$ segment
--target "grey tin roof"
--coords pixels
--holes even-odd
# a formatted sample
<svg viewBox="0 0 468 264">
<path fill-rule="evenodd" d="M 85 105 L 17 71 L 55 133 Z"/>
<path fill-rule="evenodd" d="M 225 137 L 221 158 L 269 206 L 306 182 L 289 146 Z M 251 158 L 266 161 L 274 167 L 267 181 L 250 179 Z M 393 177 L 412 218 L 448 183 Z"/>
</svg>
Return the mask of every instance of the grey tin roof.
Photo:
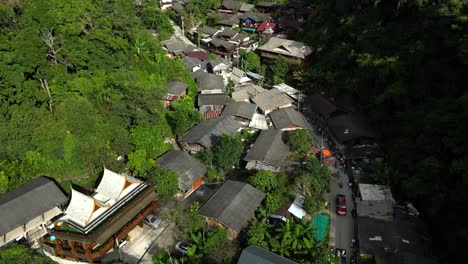
<svg viewBox="0 0 468 264">
<path fill-rule="evenodd" d="M 257 106 L 254 104 L 249 103 L 241 101 L 239 102 L 232 102 L 227 105 L 222 113 L 222 116 L 236 116 L 251 120 L 253 116 L 253 115 L 256 111 Z"/>
<path fill-rule="evenodd" d="M 189 85 L 185 83 L 178 81 L 172 81 L 167 84 L 168 92 L 169 93 L 171 94 L 180 96 L 184 94 Z"/>
<path fill-rule="evenodd" d="M 69 200 L 53 181 L 45 177 L 39 177 L 29 182 L 14 189 L 0 196 L 0 234 L 5 234 L 13 229 L 26 223 L 36 217 L 58 206 L 63 205 Z"/>
<path fill-rule="evenodd" d="M 227 104 L 229 98 L 226 94 L 222 93 L 224 94 L 198 94 L 198 100 L 197 98 L 198 104 L 198 106 L 209 105 L 223 105 L 223 106 Z"/>
<path fill-rule="evenodd" d="M 293 103 L 293 99 L 286 95 L 284 93 L 277 89 L 272 89 L 259 94 L 256 96 L 252 98 L 252 101 L 257 104 L 262 111 L 266 111 L 284 106 Z"/>
<path fill-rule="evenodd" d="M 249 161 L 258 161 L 266 163 L 277 167 L 281 167 L 288 155 L 289 151 L 289 146 L 285 143 L 284 138 L 284 131 L 270 129 L 262 131 L 252 147 L 247 154 L 244 160 Z"/>
<path fill-rule="evenodd" d="M 203 121 L 193 128 L 182 137 L 182 142 L 189 143 L 197 143 L 208 149 L 214 147 L 217 142 L 222 134 L 227 134 L 233 136 L 242 126 L 240 123 L 230 118 L 220 117 Z"/>
<path fill-rule="evenodd" d="M 246 183 L 228 180 L 223 185 L 207 202 L 200 210 L 199 214 L 206 217 L 212 218 L 217 220 L 226 226 L 238 232 L 242 230 L 254 216 L 254 213 L 264 198 L 265 194 Z"/>
<path fill-rule="evenodd" d="M 251 245 L 243 250 L 237 264 L 294 264 L 297 263 L 286 258 L 271 252 L 255 245 Z"/>
<path fill-rule="evenodd" d="M 272 122 L 276 129 L 281 129 L 286 128 L 292 125 L 292 126 L 296 126 L 302 128 L 308 129 L 309 127 L 303 115 L 291 107 L 286 107 L 288 108 L 282 108 L 269 113 Z"/>
<path fill-rule="evenodd" d="M 198 90 L 199 92 L 207 90 L 225 90 L 223 77 L 222 76 L 210 73 L 203 72 L 198 77 L 197 75 L 196 79 L 198 86 Z"/>
<path fill-rule="evenodd" d="M 197 180 L 201 177 L 205 175 L 207 171 L 207 167 L 189 154 L 187 152 L 175 150 L 171 150 L 159 158 L 157 160 L 157 164 L 162 167 L 176 172 L 179 177 L 179 185 L 181 190 L 185 191 L 191 189 L 191 185 Z"/>
</svg>

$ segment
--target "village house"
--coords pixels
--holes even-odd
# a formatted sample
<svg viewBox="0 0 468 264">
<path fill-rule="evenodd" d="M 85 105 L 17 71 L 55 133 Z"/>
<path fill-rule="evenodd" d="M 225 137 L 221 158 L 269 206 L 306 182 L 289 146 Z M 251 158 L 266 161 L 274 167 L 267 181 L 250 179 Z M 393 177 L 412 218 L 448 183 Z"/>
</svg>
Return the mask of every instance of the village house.
<svg viewBox="0 0 468 264">
<path fill-rule="evenodd" d="M 205 51 L 199 50 L 195 50 L 186 53 L 186 57 L 196 58 L 197 59 L 203 62 L 204 61 L 208 61 L 209 59 L 209 53 Z"/>
<path fill-rule="evenodd" d="M 228 102 L 229 98 L 227 95 L 223 94 L 198 94 L 197 99 L 199 110 L 202 114 L 202 118 L 204 119 L 208 119 L 215 118 L 220 116 L 224 107 Z"/>
<path fill-rule="evenodd" d="M 279 130 L 270 129 L 262 131 L 257 139 L 251 148 L 247 153 L 244 159 L 247 163 L 246 168 L 248 170 L 264 170 L 276 172 L 280 172 L 289 153 L 289 146 L 285 142 L 286 132 Z"/>
<path fill-rule="evenodd" d="M 184 67 L 190 71 L 192 73 L 197 71 L 201 69 L 203 73 L 203 68 L 206 67 L 206 63 L 205 63 L 198 59 L 193 57 L 188 56 L 184 56 L 186 57 L 183 57 Z"/>
<path fill-rule="evenodd" d="M 293 106 L 294 101 L 290 97 L 286 95 L 278 89 L 271 89 L 259 94 L 252 98 L 252 100 L 260 109 L 265 115 L 275 110 L 282 108 L 289 107 Z"/>
<path fill-rule="evenodd" d="M 267 264 L 297 264 L 297 263 L 286 258 L 282 256 L 278 255 L 260 247 L 255 245 L 252 245 L 242 250 L 240 257 L 237 264 L 258 264 L 262 263 Z"/>
<path fill-rule="evenodd" d="M 264 88 L 255 84 L 250 83 L 246 83 L 246 84 L 234 86 L 234 91 L 233 91 L 231 96 L 234 101 L 241 101 L 250 102 L 251 98 L 253 98 L 262 93 L 266 91 Z"/>
<path fill-rule="evenodd" d="M 179 184 L 179 188 L 180 192 L 176 196 L 181 199 L 185 199 L 197 189 L 203 182 L 203 178 L 207 172 L 207 167 L 191 155 L 184 151 L 175 150 L 171 150 L 160 157 L 155 161 L 159 166 L 166 169 L 174 171 L 178 176 Z"/>
<path fill-rule="evenodd" d="M 260 55 L 264 61 L 270 63 L 274 61 L 277 56 L 282 56 L 287 59 L 290 64 L 299 65 L 307 63 L 312 52 L 312 48 L 308 46 L 301 42 L 290 40 L 273 37 L 272 36 L 267 43 L 257 48 L 261 51 Z"/>
<path fill-rule="evenodd" d="M 378 136 L 374 130 L 370 127 L 364 119 L 364 117 L 356 113 L 351 113 L 347 114 L 340 115 L 328 119 L 328 131 L 331 137 L 333 143 L 337 148 L 342 150 L 356 146 L 361 145 L 366 145 L 373 144 L 377 142 Z"/>
<path fill-rule="evenodd" d="M 249 128 L 256 130 L 267 130 L 269 129 L 268 122 L 266 119 L 266 116 L 258 113 L 254 113 L 251 120 L 249 124 Z"/>
<path fill-rule="evenodd" d="M 223 57 L 223 58 L 232 59 L 236 53 L 237 47 L 238 46 L 234 43 L 224 40 L 220 38 L 212 38 L 207 44 L 207 46 L 208 50 L 214 53 Z"/>
<path fill-rule="evenodd" d="M 195 47 L 187 44 L 184 41 L 180 40 L 164 40 L 166 41 L 161 41 L 162 46 L 163 44 L 163 48 L 166 52 L 166 55 L 171 58 L 176 56 L 180 56 L 195 49 Z"/>
<path fill-rule="evenodd" d="M 71 198 L 64 216 L 54 221 L 54 227 L 42 241 L 42 246 L 46 252 L 59 257 L 78 261 L 97 262 L 109 251 L 119 246 L 119 242 L 132 230 L 138 225 L 142 225 L 142 221 L 146 216 L 154 211 L 157 205 L 157 199 L 153 184 L 148 181 L 144 182 L 127 175 L 123 175 L 104 169 L 104 174 L 98 186 L 93 193 L 86 194 L 74 189 L 71 192 Z"/>
<path fill-rule="evenodd" d="M 247 12 L 241 16 L 240 25 L 241 25 L 241 29 L 248 32 L 256 32 L 257 28 L 261 25 L 262 22 L 269 21 L 271 20 L 271 15 L 269 14 L 258 13 L 252 12 Z"/>
<path fill-rule="evenodd" d="M 286 108 L 281 108 L 269 113 L 270 120 L 271 120 L 275 129 L 285 131 L 290 131 L 298 129 L 311 129 L 305 118 L 301 113 L 295 110 L 291 107 Z"/>
<path fill-rule="evenodd" d="M 320 126 L 324 127 L 327 125 L 328 119 L 347 113 L 345 111 L 336 106 L 336 104 L 327 98 L 323 95 L 316 93 L 307 97 L 307 101 L 309 110 L 312 114 L 312 120 Z"/>
<path fill-rule="evenodd" d="M 389 221 L 393 220 L 393 206 L 395 205 L 395 201 L 393 197 L 390 189 L 388 186 L 371 184 L 367 184 L 359 183 L 358 186 L 359 193 L 358 196 L 360 196 L 356 200 L 357 214 L 363 217 L 369 217 Z"/>
<path fill-rule="evenodd" d="M 268 21 L 264 21 L 257 27 L 256 32 L 258 32 L 260 34 L 270 36 L 274 33 L 275 33 L 275 28 L 276 30 L 277 24 L 274 22 Z"/>
<path fill-rule="evenodd" d="M 183 136 L 181 140 L 181 143 L 185 150 L 193 152 L 197 152 L 202 151 L 207 149 L 210 150 L 215 147 L 218 142 L 220 136 L 224 134 L 234 136 L 236 132 L 240 131 L 242 127 L 240 123 L 236 121 L 231 118 L 223 117 L 220 117 L 211 119 L 207 120 L 204 120 L 194 127 Z"/>
<path fill-rule="evenodd" d="M 225 88 L 224 81 L 222 76 L 211 73 L 204 72 L 200 72 L 200 74 L 196 77 L 196 81 L 198 86 L 198 92 L 201 94 L 206 94 L 225 93 Z"/>
<path fill-rule="evenodd" d="M 275 85 L 272 87 L 275 88 L 281 91 L 293 99 L 296 103 L 302 100 L 300 91 L 284 83 L 279 84 Z"/>
<path fill-rule="evenodd" d="M 227 105 L 221 115 L 221 116 L 226 117 L 230 117 L 237 121 L 243 125 L 248 126 L 250 122 L 253 118 L 253 116 L 256 112 L 257 106 L 254 104 L 246 102 L 240 101 L 242 102 L 232 102 Z"/>
<path fill-rule="evenodd" d="M 207 62 L 207 71 L 214 74 L 222 76 L 222 77 L 224 81 L 224 85 L 227 85 L 229 79 L 228 76 L 230 74 L 231 64 L 228 60 L 220 58 Z"/>
<path fill-rule="evenodd" d="M 273 13 L 277 12 L 280 8 L 281 6 L 279 3 L 271 2 L 260 1 L 255 4 L 256 9 L 260 12 L 263 13 Z"/>
<path fill-rule="evenodd" d="M 258 84 L 264 80 L 265 78 L 265 77 L 257 73 L 256 73 L 249 71 L 245 73 L 254 83 Z"/>
<path fill-rule="evenodd" d="M 222 13 L 226 13 L 230 14 L 235 13 L 242 13 L 247 12 L 253 9 L 254 5 L 246 3 L 233 0 L 223 0 L 222 4 L 218 10 L 218 12 Z"/>
<path fill-rule="evenodd" d="M 233 67 L 230 78 L 234 85 L 241 85 L 243 84 L 251 81 L 250 79 L 245 72 L 240 69 L 236 67 Z"/>
<path fill-rule="evenodd" d="M 36 241 L 47 234 L 47 228 L 53 219 L 62 214 L 64 207 L 69 200 L 65 195 L 53 181 L 45 177 L 38 177 L 10 191 L 5 193 L 0 196 L 0 233 L 0 248 L 11 242 L 24 238 L 30 242 Z"/>
<path fill-rule="evenodd" d="M 289 0 L 288 3 L 282 11 L 283 17 L 284 15 L 285 20 L 293 20 L 301 23 L 305 22 L 310 15 L 312 15 L 314 11 L 311 5 L 311 1 L 305 0 Z"/>
<path fill-rule="evenodd" d="M 222 31 L 217 34 L 217 37 L 226 41 L 229 41 L 236 36 L 236 35 L 240 33 L 232 29 L 226 28 L 225 27 Z"/>
<path fill-rule="evenodd" d="M 251 219 L 255 217 L 255 212 L 265 197 L 265 194 L 246 183 L 228 180 L 221 187 L 206 203 L 200 210 L 199 213 L 201 216 L 205 217 L 209 225 L 227 229 L 231 239 L 235 238 L 248 224 Z"/>
<path fill-rule="evenodd" d="M 189 85 L 179 81 L 172 81 L 167 84 L 167 88 L 168 90 L 167 94 L 163 97 L 163 104 L 166 108 L 170 108 L 169 107 L 172 102 L 178 101 L 183 95 L 185 95 Z"/>
<path fill-rule="evenodd" d="M 240 14 L 233 14 L 221 13 L 219 14 L 221 18 L 217 23 L 218 26 L 221 26 L 225 28 L 239 28 Z"/>
<path fill-rule="evenodd" d="M 431 258 L 428 246 L 429 240 L 426 229 L 420 219 L 416 217 L 418 213 L 411 209 L 411 206 L 407 206 L 408 210 L 396 209 L 395 201 L 388 186 L 361 183 L 358 185 L 359 191 L 359 196 L 356 200 L 357 204 L 357 221 L 359 244 L 359 263 L 387 264 L 394 263 L 435 263 Z"/>
<path fill-rule="evenodd" d="M 197 32 L 202 39 L 212 38 L 213 36 L 217 35 L 220 31 L 220 30 L 215 28 L 204 26 L 206 27 L 199 27 L 197 30 Z"/>
</svg>

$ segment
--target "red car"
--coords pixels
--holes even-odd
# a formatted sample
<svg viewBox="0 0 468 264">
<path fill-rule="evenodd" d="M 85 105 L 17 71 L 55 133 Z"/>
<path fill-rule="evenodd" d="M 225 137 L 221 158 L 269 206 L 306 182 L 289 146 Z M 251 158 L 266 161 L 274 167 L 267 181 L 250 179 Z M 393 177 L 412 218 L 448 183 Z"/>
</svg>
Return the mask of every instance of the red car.
<svg viewBox="0 0 468 264">
<path fill-rule="evenodd" d="M 346 199 L 345 195 L 339 194 L 337 194 L 336 199 L 336 213 L 339 215 L 345 215 L 347 214 L 346 203 Z"/>
</svg>

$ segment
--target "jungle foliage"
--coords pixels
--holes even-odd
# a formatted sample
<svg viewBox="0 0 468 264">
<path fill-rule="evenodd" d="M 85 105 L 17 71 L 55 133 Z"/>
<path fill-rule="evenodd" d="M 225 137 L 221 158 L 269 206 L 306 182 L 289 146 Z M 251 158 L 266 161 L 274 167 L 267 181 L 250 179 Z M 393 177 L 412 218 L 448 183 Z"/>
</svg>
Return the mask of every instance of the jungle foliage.
<svg viewBox="0 0 468 264">
<path fill-rule="evenodd" d="M 48 175 L 58 179 L 88 173 L 97 173 L 104 165 L 108 168 L 120 170 L 125 164 L 116 160 L 118 156 L 132 156 L 133 167 L 147 170 L 145 162 L 170 148 L 164 139 L 173 135 L 181 135 L 199 120 L 199 116 L 193 112 L 193 93 L 196 89 L 194 82 L 180 61 L 171 59 L 164 55 L 158 40 L 148 33 L 143 23 L 155 29 L 158 37 L 172 33 L 166 17 L 151 9 L 137 9 L 134 1 L 114 0 L 93 1 L 87 0 L 66 1 L 62 0 L 41 1 L 35 0 L 0 1 L 0 140 L 3 146 L 0 151 L 0 190 L 5 191 L 26 182 L 39 175 Z M 166 83 L 173 80 L 179 80 L 190 85 L 188 96 L 175 107 L 185 110 L 173 114 L 163 108 L 160 98 L 167 92 Z"/>
<path fill-rule="evenodd" d="M 468 67 L 468 2 L 463 0 L 425 1 L 408 0 L 377 1 L 330 1 L 316 0 L 315 14 L 309 18 L 302 39 L 315 49 L 314 62 L 303 74 L 304 86 L 311 92 L 324 91 L 338 99 L 348 97 L 355 101 L 356 110 L 367 113 L 373 126 L 380 129 L 387 156 L 385 167 L 389 168 L 382 181 L 390 184 L 399 201 L 414 201 L 431 227 L 437 251 L 451 261 L 463 251 L 460 246 L 468 243 L 468 219 L 466 214 L 459 214 L 466 206 L 464 194 L 468 181 L 468 138 L 466 134 L 468 121 L 468 95 L 466 87 Z"/>
</svg>

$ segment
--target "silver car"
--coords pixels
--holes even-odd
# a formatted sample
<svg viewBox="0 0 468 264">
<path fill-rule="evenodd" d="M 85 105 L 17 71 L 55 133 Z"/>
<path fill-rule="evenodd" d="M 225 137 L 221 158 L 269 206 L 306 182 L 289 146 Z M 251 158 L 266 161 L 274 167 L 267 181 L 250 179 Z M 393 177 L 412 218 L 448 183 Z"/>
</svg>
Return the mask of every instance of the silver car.
<svg viewBox="0 0 468 264">
<path fill-rule="evenodd" d="M 146 225 L 153 229 L 157 229 L 160 225 L 162 221 L 155 216 L 156 215 L 150 214 L 148 215 L 147 215 L 143 221 Z"/>
</svg>

